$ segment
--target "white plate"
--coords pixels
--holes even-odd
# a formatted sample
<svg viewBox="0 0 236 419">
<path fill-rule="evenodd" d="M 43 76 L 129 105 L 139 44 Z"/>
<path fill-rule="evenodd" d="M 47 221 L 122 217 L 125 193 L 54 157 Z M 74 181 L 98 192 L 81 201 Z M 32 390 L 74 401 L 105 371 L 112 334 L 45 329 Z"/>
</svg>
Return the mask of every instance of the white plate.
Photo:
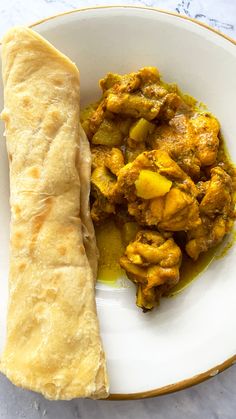
<svg viewBox="0 0 236 419">
<path fill-rule="evenodd" d="M 112 393 L 116 395 L 122 393 L 122 397 L 132 397 L 131 393 L 138 393 L 142 396 L 158 394 L 191 385 L 229 365 L 236 353 L 236 274 L 235 263 L 236 249 L 234 245 L 223 258 L 214 261 L 208 269 L 181 294 L 172 299 L 163 299 L 159 309 L 145 314 L 135 307 L 135 291 L 133 286 L 127 289 L 118 289 L 100 286 L 97 293 L 97 301 L 102 335 L 106 352 Z M 119 7 L 115 8 L 100 8 L 74 12 L 53 18 L 36 25 L 34 29 L 44 36 L 58 48 L 76 62 L 81 72 L 81 96 L 82 106 L 99 97 L 98 80 L 109 71 L 125 73 L 149 65 L 158 66 L 165 79 L 177 82 L 180 87 L 208 105 L 209 109 L 218 116 L 232 158 L 236 162 L 236 47 L 231 41 L 198 24 L 174 15 L 147 9 Z M 0 283 L 0 344 L 2 349 L 4 338 L 3 334 L 6 312 L 9 238 L 9 205 L 8 166 L 4 140 L 0 141 L 0 204 L 1 226 L 0 265 L 1 278 Z"/>
</svg>

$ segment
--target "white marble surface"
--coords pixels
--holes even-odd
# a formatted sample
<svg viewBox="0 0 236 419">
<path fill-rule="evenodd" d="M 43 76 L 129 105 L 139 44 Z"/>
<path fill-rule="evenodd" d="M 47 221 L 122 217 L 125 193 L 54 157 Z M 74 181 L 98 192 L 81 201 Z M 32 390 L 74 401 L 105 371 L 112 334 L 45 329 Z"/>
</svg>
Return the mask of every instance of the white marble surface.
<svg viewBox="0 0 236 419">
<path fill-rule="evenodd" d="M 70 419 L 74 418 L 89 419 L 119 419 L 123 418 L 136 419 L 232 419 L 236 419 L 236 364 L 233 367 L 208 381 L 189 389 L 174 394 L 148 400 L 115 402 L 107 401 L 75 400 L 70 402 L 49 402 L 39 395 L 18 389 L 11 385 L 6 378 L 0 375 L 0 419 L 16 419 L 20 418 L 35 419 L 39 418 L 52 419 Z M 177 12 L 200 20 L 208 24 L 232 37 L 236 38 L 236 0 L 146 0 L 130 1 L 120 0 L 114 1 L 104 0 L 97 1 L 85 0 L 0 0 L 0 38 L 8 27 L 18 24 L 28 24 L 50 15 L 77 8 L 98 5 L 122 4 L 143 5 L 151 7 L 158 7 L 163 9 Z"/>
</svg>

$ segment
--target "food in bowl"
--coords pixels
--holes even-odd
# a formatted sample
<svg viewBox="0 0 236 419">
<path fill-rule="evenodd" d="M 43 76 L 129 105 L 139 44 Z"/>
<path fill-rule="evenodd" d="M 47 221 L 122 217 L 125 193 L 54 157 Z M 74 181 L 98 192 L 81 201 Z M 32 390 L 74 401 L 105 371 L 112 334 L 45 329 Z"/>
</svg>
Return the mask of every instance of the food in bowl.
<svg viewBox="0 0 236 419">
<path fill-rule="evenodd" d="M 100 233 L 105 229 L 110 237 L 112 229 L 120 229 L 120 239 L 124 248 L 121 255 L 122 244 L 114 242 L 117 247 L 117 261 L 125 271 L 129 279 L 137 285 L 136 305 L 146 311 L 152 310 L 159 302 L 160 297 L 170 292 L 180 279 L 180 270 L 182 261 L 191 258 L 193 268 L 202 253 L 208 254 L 211 248 L 219 244 L 232 229 L 235 217 L 234 203 L 235 179 L 235 170 L 226 152 L 218 120 L 194 99 L 182 93 L 176 84 L 164 83 L 157 68 L 146 67 L 136 72 L 123 75 L 108 73 L 100 82 L 102 96 L 100 100 L 84 109 L 81 115 L 81 122 L 90 142 L 92 157 L 91 192 L 91 216 L 99 234 L 98 246 L 104 254 L 104 239 L 112 249 L 113 242 Z"/>
</svg>

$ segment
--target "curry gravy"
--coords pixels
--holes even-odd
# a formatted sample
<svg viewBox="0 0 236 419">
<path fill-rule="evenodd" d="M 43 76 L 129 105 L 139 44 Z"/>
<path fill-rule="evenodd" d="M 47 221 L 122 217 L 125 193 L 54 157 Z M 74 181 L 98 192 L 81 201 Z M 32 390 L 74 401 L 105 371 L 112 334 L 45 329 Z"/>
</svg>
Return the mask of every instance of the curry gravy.
<svg viewBox="0 0 236 419">
<path fill-rule="evenodd" d="M 108 220 L 100 226 L 95 227 L 97 243 L 100 255 L 98 269 L 98 281 L 111 286 L 116 286 L 117 280 L 121 277 L 126 276 L 125 271 L 119 266 L 119 259 L 125 251 L 126 244 L 124 242 L 121 229 L 117 226 L 113 220 Z M 219 245 L 208 250 L 207 252 L 200 254 L 199 258 L 195 262 L 183 252 L 183 257 L 180 272 L 180 280 L 177 285 L 170 290 L 166 295 L 167 297 L 171 297 L 177 294 L 183 290 L 202 272 L 208 267 L 215 258 L 224 257 L 227 252 L 235 241 L 236 239 L 236 234 L 234 233 L 233 239 L 227 243 L 219 255 L 218 254 Z"/>
</svg>

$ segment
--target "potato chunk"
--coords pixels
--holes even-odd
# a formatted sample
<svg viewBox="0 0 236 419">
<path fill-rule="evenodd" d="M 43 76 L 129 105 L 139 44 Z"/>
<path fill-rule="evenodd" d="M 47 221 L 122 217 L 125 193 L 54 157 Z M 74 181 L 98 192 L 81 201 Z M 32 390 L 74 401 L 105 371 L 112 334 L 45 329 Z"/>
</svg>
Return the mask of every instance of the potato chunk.
<svg viewBox="0 0 236 419">
<path fill-rule="evenodd" d="M 103 145 L 111 147 L 117 146 L 121 144 L 123 136 L 121 132 L 115 123 L 111 120 L 107 120 L 105 119 L 101 124 L 99 128 L 92 138 L 92 144 L 97 145 Z"/>
<path fill-rule="evenodd" d="M 140 118 L 139 120 L 134 123 L 131 127 L 129 131 L 129 137 L 137 142 L 140 142 L 145 141 L 148 135 L 149 134 L 153 133 L 153 132 L 155 129 L 155 125 L 152 123 L 143 118 Z"/>
<path fill-rule="evenodd" d="M 145 199 L 150 199 L 158 197 L 163 196 L 168 193 L 172 186 L 172 182 L 165 177 L 156 172 L 149 170 L 141 170 L 138 178 L 135 182 L 136 191 L 138 197 Z"/>
</svg>

